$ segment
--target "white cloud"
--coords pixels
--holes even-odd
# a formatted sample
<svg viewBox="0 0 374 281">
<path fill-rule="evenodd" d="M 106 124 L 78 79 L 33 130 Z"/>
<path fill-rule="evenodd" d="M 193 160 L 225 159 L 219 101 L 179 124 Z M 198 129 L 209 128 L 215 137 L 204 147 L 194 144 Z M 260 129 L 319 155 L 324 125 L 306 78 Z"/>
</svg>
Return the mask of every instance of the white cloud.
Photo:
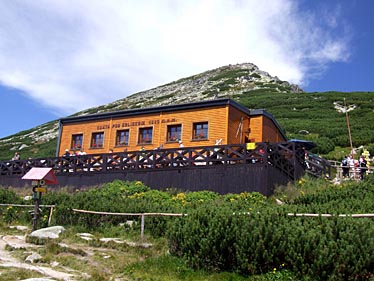
<svg viewBox="0 0 374 281">
<path fill-rule="evenodd" d="M 29 1 L 0 1 L 0 83 L 20 89 L 40 102 L 64 114 L 72 113 L 85 108 L 110 102 L 141 90 L 145 90 L 187 76 L 228 64 L 251 62 L 263 70 L 284 80 L 299 84 L 306 83 L 311 70 L 319 72 L 329 63 L 346 60 L 349 56 L 345 34 L 335 35 L 338 25 L 340 13 L 329 13 L 324 20 L 321 15 L 300 11 L 297 2 L 289 0 L 265 1 L 252 0 L 240 1 L 217 0 L 165 1 L 79 0 L 47 0 Z"/>
</svg>

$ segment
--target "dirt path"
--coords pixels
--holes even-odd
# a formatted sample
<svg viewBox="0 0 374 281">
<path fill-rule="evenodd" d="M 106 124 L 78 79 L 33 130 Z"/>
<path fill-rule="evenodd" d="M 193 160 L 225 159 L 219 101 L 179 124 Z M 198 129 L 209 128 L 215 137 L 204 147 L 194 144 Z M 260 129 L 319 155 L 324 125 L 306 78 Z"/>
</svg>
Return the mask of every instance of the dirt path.
<svg viewBox="0 0 374 281">
<path fill-rule="evenodd" d="M 6 268 L 16 272 L 16 268 L 39 273 L 34 275 L 40 275 L 47 280 L 64 280 L 68 281 L 89 280 L 94 277 L 97 280 L 131 280 L 123 271 L 123 267 L 132 263 L 143 259 L 145 254 L 139 255 L 138 247 L 145 251 L 148 249 L 152 250 L 153 245 L 149 243 L 139 243 L 117 238 L 100 238 L 88 233 L 81 233 L 71 234 L 67 237 L 59 237 L 55 242 L 53 241 L 44 245 L 37 245 L 26 241 L 26 234 L 30 229 L 22 229 L 17 227 L 17 231 L 7 229 L 3 228 L 0 234 L 0 281 L 1 279 L 1 271 L 8 278 L 10 270 L 3 270 Z M 52 231 L 49 229 L 43 229 L 46 231 Z M 40 237 L 44 237 L 40 232 Z M 30 238 L 36 236 L 30 235 Z"/>
<path fill-rule="evenodd" d="M 31 254 L 32 250 L 40 247 L 26 242 L 24 236 L 14 235 L 0 235 L 0 267 L 5 267 L 20 268 L 35 271 L 41 274 L 46 277 L 54 278 L 56 280 L 64 280 L 66 281 L 79 280 L 78 276 L 70 273 L 59 271 L 47 266 L 33 265 L 11 255 L 11 251 L 6 250 L 6 246 L 8 245 L 14 249 L 23 249 Z"/>
</svg>

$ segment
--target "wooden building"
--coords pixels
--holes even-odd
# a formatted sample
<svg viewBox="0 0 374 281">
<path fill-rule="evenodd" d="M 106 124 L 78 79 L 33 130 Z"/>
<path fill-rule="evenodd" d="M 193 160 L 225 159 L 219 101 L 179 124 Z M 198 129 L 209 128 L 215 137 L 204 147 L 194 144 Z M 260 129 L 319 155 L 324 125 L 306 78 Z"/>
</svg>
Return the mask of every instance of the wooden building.
<svg viewBox="0 0 374 281">
<path fill-rule="evenodd" d="M 276 143 L 286 141 L 286 136 L 272 115 L 261 109 L 251 110 L 230 99 L 218 99 L 214 100 L 183 104 L 127 110 L 64 118 L 60 120 L 60 128 L 56 156 L 62 156 L 67 148 L 70 152 L 83 150 L 88 154 L 108 153 L 112 150 L 117 153 L 125 151 L 149 150 L 161 147 L 165 149 L 179 147 L 182 140 L 184 147 L 251 143 L 258 142 Z"/>
<path fill-rule="evenodd" d="M 56 153 L 56 157 L 0 161 L 0 186 L 23 186 L 27 184 L 20 177 L 34 167 L 52 168 L 61 186 L 87 187 L 115 180 L 131 181 L 138 180 L 155 189 L 175 188 L 179 190 L 190 191 L 210 190 L 221 194 L 247 192 L 259 192 L 270 197 L 277 185 L 285 185 L 300 178 L 308 166 L 315 176 L 325 177 L 331 174 L 329 163 L 320 159 L 310 162 L 311 158 L 305 159 L 305 143 L 301 142 L 289 141 L 272 115 L 261 109 L 250 110 L 230 99 L 218 99 L 207 101 L 148 108 L 127 110 L 64 118 L 60 120 L 60 129 Z M 86 155 L 79 154 L 73 157 L 64 155 L 66 149 L 70 152 L 86 151 Z M 184 148 L 180 148 L 182 140 Z"/>
</svg>

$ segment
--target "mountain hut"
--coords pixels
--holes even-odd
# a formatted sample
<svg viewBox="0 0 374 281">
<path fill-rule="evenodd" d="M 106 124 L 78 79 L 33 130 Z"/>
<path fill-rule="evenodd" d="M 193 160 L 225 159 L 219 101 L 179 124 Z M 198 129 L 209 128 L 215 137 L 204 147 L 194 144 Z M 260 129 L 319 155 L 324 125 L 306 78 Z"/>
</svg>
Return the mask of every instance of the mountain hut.
<svg viewBox="0 0 374 281">
<path fill-rule="evenodd" d="M 118 153 L 124 151 L 149 150 L 157 148 L 175 148 L 181 146 L 189 147 L 264 142 L 272 143 L 277 142 L 283 142 L 287 140 L 286 136 L 281 128 L 272 115 L 262 109 L 250 110 L 231 99 L 216 99 L 207 101 L 146 108 L 142 108 L 111 112 L 69 117 L 60 120 L 60 128 L 56 156 L 62 156 L 66 150 L 75 151 L 83 150 L 88 154 L 107 153 L 111 151 Z"/>
</svg>

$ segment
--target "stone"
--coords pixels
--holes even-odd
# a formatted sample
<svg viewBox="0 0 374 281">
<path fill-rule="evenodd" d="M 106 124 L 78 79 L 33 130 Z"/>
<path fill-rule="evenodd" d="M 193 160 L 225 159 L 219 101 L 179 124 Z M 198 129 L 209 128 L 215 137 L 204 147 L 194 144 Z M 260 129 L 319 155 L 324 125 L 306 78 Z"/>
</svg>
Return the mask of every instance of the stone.
<svg viewBox="0 0 374 281">
<path fill-rule="evenodd" d="M 89 241 L 93 240 L 93 235 L 89 233 L 77 233 L 76 235 L 80 237 L 82 239 L 87 240 L 85 241 Z"/>
<path fill-rule="evenodd" d="M 42 256 L 39 254 L 34 252 L 25 259 L 25 262 L 33 263 L 38 261 L 42 259 Z"/>
<path fill-rule="evenodd" d="M 276 199 L 277 206 L 278 205 L 283 205 L 284 203 L 284 202 L 278 199 Z"/>
<path fill-rule="evenodd" d="M 106 243 L 111 242 L 118 243 L 116 244 L 121 244 L 126 243 L 118 238 L 100 238 L 99 240 L 102 242 Z"/>
<path fill-rule="evenodd" d="M 16 225 L 18 226 L 11 226 L 8 228 L 14 229 L 14 228 L 21 231 L 26 231 L 30 228 L 27 226 L 20 226 Z"/>
<path fill-rule="evenodd" d="M 23 279 L 20 281 L 52 281 L 57 279 L 52 279 L 48 277 L 43 277 L 41 278 L 33 278 Z"/>
<path fill-rule="evenodd" d="M 59 238 L 59 234 L 66 230 L 65 229 L 65 228 L 61 226 L 52 226 L 54 227 L 49 227 L 40 229 L 32 232 L 29 236 L 39 238 L 46 238 L 55 239 Z"/>
</svg>

